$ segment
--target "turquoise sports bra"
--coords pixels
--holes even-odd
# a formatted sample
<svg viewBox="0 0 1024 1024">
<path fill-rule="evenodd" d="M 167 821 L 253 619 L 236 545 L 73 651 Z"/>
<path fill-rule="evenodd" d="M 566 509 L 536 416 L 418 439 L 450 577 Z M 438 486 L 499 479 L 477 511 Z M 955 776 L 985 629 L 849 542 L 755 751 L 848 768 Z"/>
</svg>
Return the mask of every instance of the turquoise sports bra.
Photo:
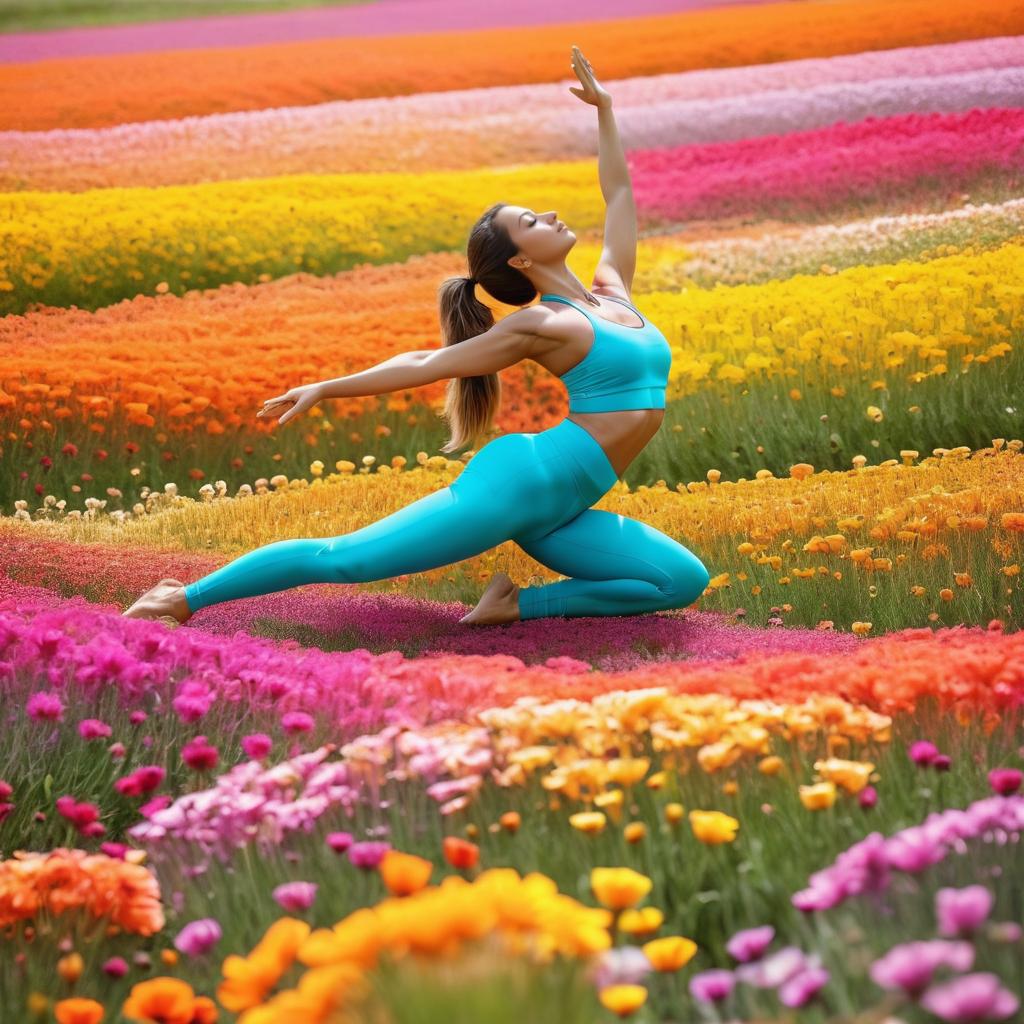
<svg viewBox="0 0 1024 1024">
<path fill-rule="evenodd" d="M 584 313 L 593 325 L 594 342 L 584 358 L 559 378 L 566 385 L 570 401 L 569 412 L 602 412 L 665 407 L 665 392 L 671 360 L 671 349 L 663 334 L 629 303 L 611 296 L 601 296 L 621 303 L 636 312 L 643 322 L 641 328 L 622 325 L 591 313 L 570 299 L 552 294 L 544 294 L 539 298 L 566 303 Z"/>
</svg>

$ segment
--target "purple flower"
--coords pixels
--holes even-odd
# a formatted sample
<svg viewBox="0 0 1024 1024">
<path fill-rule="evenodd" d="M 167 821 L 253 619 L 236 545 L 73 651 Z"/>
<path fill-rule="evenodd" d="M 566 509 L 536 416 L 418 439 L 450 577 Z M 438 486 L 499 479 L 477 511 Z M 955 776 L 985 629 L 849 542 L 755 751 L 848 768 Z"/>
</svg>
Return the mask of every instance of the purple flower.
<svg viewBox="0 0 1024 1024">
<path fill-rule="evenodd" d="M 314 720 L 310 714 L 302 711 L 289 711 L 281 716 L 281 724 L 286 732 L 293 733 L 308 732 L 313 728 Z"/>
<path fill-rule="evenodd" d="M 79 722 L 78 729 L 80 737 L 86 741 L 101 738 L 109 738 L 112 734 L 112 729 L 108 724 L 98 719 L 85 719 Z"/>
<path fill-rule="evenodd" d="M 265 757 L 269 753 L 273 746 L 273 742 L 270 736 L 264 733 L 256 733 L 245 736 L 241 741 L 242 747 L 247 757 L 253 760 L 259 760 Z"/>
<path fill-rule="evenodd" d="M 733 990 L 735 979 L 732 971 L 721 969 L 709 969 L 692 976 L 689 983 L 690 994 L 699 1001 L 708 1003 L 721 1001 L 728 997 Z"/>
<path fill-rule="evenodd" d="M 384 841 L 363 841 L 352 844 L 347 851 L 350 862 L 355 866 L 364 870 L 376 870 L 384 856 L 391 847 L 389 843 Z"/>
<path fill-rule="evenodd" d="M 778 990 L 778 995 L 781 1003 L 788 1007 L 803 1007 L 814 997 L 827 982 L 830 976 L 828 970 L 820 966 L 811 966 L 786 981 Z"/>
<path fill-rule="evenodd" d="M 993 897 L 989 890 L 980 885 L 971 885 L 962 889 L 942 888 L 936 894 L 935 903 L 939 934 L 946 936 L 969 936 L 982 924 L 987 920 L 993 906 Z"/>
<path fill-rule="evenodd" d="M 46 691 L 37 691 L 31 695 L 26 704 L 26 712 L 30 718 L 36 721 L 59 721 L 63 719 L 64 705 L 57 694 Z"/>
<path fill-rule="evenodd" d="M 308 909 L 312 904 L 316 895 L 317 884 L 303 881 L 295 881 L 278 885 L 272 892 L 273 897 L 278 904 L 287 911 L 294 912 Z"/>
<path fill-rule="evenodd" d="M 774 926 L 766 925 L 737 932 L 726 944 L 726 950 L 735 960 L 745 963 L 760 958 L 774 937 L 775 933 Z"/>
<path fill-rule="evenodd" d="M 974 964 L 974 949 L 968 942 L 937 939 L 929 941 L 914 941 L 895 946 L 882 957 L 874 961 L 869 970 L 872 980 L 880 987 L 891 990 L 901 989 L 913 998 L 917 998 L 931 982 L 935 971 L 942 966 L 956 972 L 968 971 Z"/>
<path fill-rule="evenodd" d="M 930 765 L 939 752 L 937 747 L 929 741 L 924 740 L 920 740 L 913 743 L 908 750 L 909 757 L 916 764 L 920 766 L 925 766 Z"/>
<path fill-rule="evenodd" d="M 345 852 L 354 844 L 354 838 L 351 833 L 342 831 L 336 831 L 327 834 L 326 839 L 327 843 L 333 851 L 340 854 Z"/>
<path fill-rule="evenodd" d="M 1000 985 L 1000 979 L 992 973 L 982 972 L 962 976 L 930 989 L 922 997 L 920 1006 L 951 1024 L 969 1024 L 973 1022 L 989 1020 L 1002 1020 L 1019 1010 L 1019 999 Z"/>
<path fill-rule="evenodd" d="M 988 779 L 990 786 L 995 793 L 1005 796 L 1015 793 L 1021 786 L 1024 781 L 1024 773 L 1017 769 L 1009 768 L 995 768 L 988 773 Z"/>
<path fill-rule="evenodd" d="M 222 932 L 218 922 L 212 918 L 206 918 L 193 921 L 185 925 L 174 940 L 174 946 L 181 952 L 191 957 L 198 957 L 207 953 L 222 938 Z"/>
</svg>

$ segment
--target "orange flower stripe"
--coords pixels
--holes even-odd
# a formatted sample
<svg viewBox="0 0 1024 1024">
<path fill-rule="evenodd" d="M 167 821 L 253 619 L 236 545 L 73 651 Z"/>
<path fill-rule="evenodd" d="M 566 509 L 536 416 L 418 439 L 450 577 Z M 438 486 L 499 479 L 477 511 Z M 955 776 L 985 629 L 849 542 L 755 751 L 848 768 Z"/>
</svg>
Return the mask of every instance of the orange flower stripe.
<svg viewBox="0 0 1024 1024">
<path fill-rule="evenodd" d="M 578 44 L 608 80 L 720 66 L 736 66 L 1024 32 L 1024 10 L 999 0 L 843 0 L 818 7 L 790 1 L 746 7 L 743 33 L 736 33 L 736 14 L 730 7 L 602 22 L 571 22 L 538 32 L 535 26 L 365 38 L 343 38 L 236 48 L 217 48 L 54 60 L 0 67 L 0 91 L 7 99 L 0 114 L 0 130 L 37 130 L 61 127 L 94 127 L 128 122 L 385 95 L 398 95 L 551 81 L 554 74 L 564 78 L 564 58 L 570 44 Z"/>
</svg>

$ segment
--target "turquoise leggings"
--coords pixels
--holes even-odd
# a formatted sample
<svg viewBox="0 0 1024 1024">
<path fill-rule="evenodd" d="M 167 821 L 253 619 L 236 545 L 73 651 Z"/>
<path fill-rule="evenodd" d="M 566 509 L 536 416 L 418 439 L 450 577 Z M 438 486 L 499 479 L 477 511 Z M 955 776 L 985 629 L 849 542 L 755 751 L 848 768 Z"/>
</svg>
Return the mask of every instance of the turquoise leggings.
<svg viewBox="0 0 1024 1024">
<path fill-rule="evenodd" d="M 364 527 L 334 538 L 285 539 L 250 551 L 184 588 L 191 611 L 216 603 L 270 593 L 309 583 L 365 583 L 457 563 L 512 539 L 535 560 L 569 579 L 519 590 L 519 617 L 629 615 L 688 606 L 703 593 L 710 576 L 702 562 L 678 541 L 645 523 L 592 507 L 614 484 L 618 476 L 599 443 L 581 426 L 567 419 L 540 433 L 512 433 L 498 436 L 478 451 L 452 483 Z"/>
</svg>

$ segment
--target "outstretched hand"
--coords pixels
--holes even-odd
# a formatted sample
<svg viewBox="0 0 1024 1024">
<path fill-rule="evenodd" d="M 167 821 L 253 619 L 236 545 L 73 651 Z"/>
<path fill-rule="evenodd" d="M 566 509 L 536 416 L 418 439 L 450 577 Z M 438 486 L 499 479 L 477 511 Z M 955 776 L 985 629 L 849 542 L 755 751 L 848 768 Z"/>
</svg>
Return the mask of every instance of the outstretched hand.
<svg viewBox="0 0 1024 1024">
<path fill-rule="evenodd" d="M 570 87 L 569 91 L 586 103 L 602 108 L 612 107 L 612 99 L 609 93 L 599 84 L 594 75 L 590 64 L 577 46 L 573 45 L 572 50 L 572 60 L 571 64 L 581 83 L 583 88 Z"/>
<path fill-rule="evenodd" d="M 292 405 L 283 414 L 277 422 L 282 425 L 293 417 L 317 404 L 323 397 L 319 390 L 319 386 L 314 384 L 295 387 L 282 395 L 265 401 L 264 408 L 257 413 L 258 418 L 268 414 L 276 414 L 283 405 Z"/>
</svg>

